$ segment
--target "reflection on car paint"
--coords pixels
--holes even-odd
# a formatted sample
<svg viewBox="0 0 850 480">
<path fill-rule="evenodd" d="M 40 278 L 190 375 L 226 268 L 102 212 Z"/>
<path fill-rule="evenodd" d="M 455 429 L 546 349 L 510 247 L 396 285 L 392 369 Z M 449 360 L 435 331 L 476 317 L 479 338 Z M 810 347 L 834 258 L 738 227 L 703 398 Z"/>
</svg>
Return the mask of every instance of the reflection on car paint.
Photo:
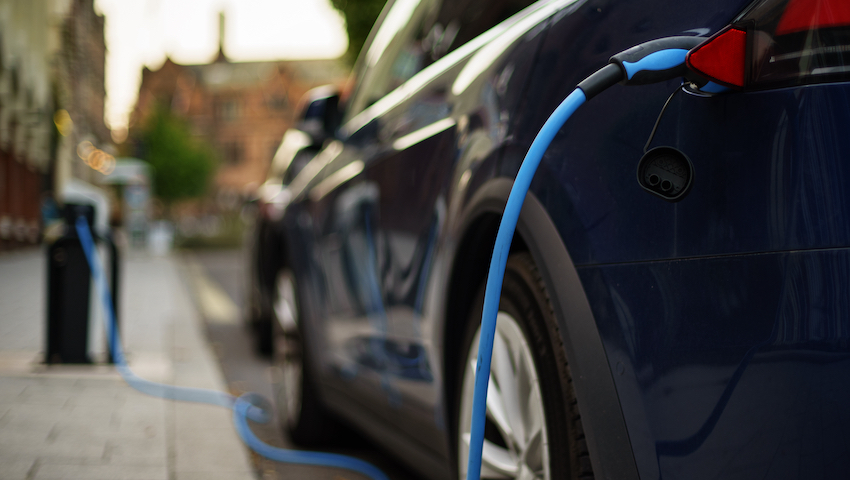
<svg viewBox="0 0 850 480">
<path fill-rule="evenodd" d="M 381 291 L 379 278 L 380 258 L 390 258 L 389 252 L 384 251 L 389 244 L 385 241 L 377 241 L 373 216 L 377 203 L 377 191 L 372 182 L 364 182 L 352 187 L 338 197 L 337 202 L 335 229 L 343 240 L 340 249 L 343 276 L 354 307 L 368 319 L 373 335 L 355 335 L 347 340 L 344 347 L 348 361 L 340 369 L 345 378 L 352 380 L 358 375 L 359 368 L 367 368 L 380 374 L 382 386 L 392 405 L 401 406 L 401 397 L 393 385 L 393 378 L 400 378 L 420 382 L 430 382 L 434 379 L 425 349 L 421 344 L 390 337 L 386 301 Z M 413 289 L 413 338 L 421 338 L 420 324 L 428 275 L 433 260 L 440 215 L 438 209 L 431 223 L 428 236 L 420 238 L 415 246 L 410 264 L 399 269 L 402 279 L 401 284 Z M 390 303 L 404 302 L 409 295 L 405 292 L 390 291 Z M 399 268 L 392 265 L 384 265 L 384 269 Z"/>
<path fill-rule="evenodd" d="M 634 445 L 649 441 L 661 476 L 672 474 L 681 462 L 705 462 L 705 478 L 726 477 L 746 465 L 763 476 L 773 468 L 773 454 L 786 442 L 815 441 L 842 445 L 844 432 L 827 427 L 838 406 L 850 403 L 850 391 L 845 387 L 850 381 L 850 319 L 841 312 L 850 311 L 850 299 L 842 287 L 850 281 L 850 249 L 843 249 L 686 260 L 579 268 L 591 299 L 598 299 L 601 276 L 608 285 L 604 308 L 616 313 L 618 325 L 610 325 L 611 316 L 601 310 L 596 311 L 613 364 L 620 362 L 636 373 L 639 390 L 621 399 L 627 412 L 638 401 L 645 407 L 652 430 L 631 438 Z M 839 459 L 839 450 L 813 448 L 810 453 L 813 463 L 830 465 Z M 633 392 L 622 373 L 617 379 L 622 392 Z M 615 341 L 612 328 L 626 335 Z M 766 447 L 753 449 L 753 440 Z M 813 429 L 811 420 L 823 425 Z M 808 403 L 807 398 L 818 399 L 816 404 Z M 834 382 L 823 382 L 820 378 L 832 378 Z M 747 450 L 747 458 L 736 454 Z"/>
<path fill-rule="evenodd" d="M 431 382 L 433 378 L 424 347 L 416 343 L 388 338 L 388 320 L 384 300 L 380 290 L 376 271 L 378 263 L 378 248 L 375 240 L 370 212 L 366 209 L 363 213 L 364 218 L 365 248 L 361 254 L 365 254 L 366 261 L 362 264 L 356 260 L 358 257 L 353 240 L 342 250 L 349 253 L 343 255 L 349 260 L 345 263 L 350 290 L 361 292 L 360 303 L 371 323 L 373 331 L 379 332 L 377 336 L 356 336 L 346 342 L 346 348 L 357 365 L 369 368 L 384 375 L 383 382 L 387 388 L 391 389 L 390 377 L 402 377 L 410 380 Z M 413 338 L 420 338 L 419 323 L 421 319 L 425 290 L 436 242 L 437 222 L 436 216 L 424 244 L 418 243 L 415 250 L 413 257 L 413 262 L 405 268 L 405 277 L 414 277 L 416 291 L 413 301 L 414 313 Z M 355 377 L 357 369 L 354 364 L 344 369 L 351 378 Z M 398 301 L 407 295 L 402 294 Z M 348 238 L 354 238 L 350 233 Z"/>
</svg>

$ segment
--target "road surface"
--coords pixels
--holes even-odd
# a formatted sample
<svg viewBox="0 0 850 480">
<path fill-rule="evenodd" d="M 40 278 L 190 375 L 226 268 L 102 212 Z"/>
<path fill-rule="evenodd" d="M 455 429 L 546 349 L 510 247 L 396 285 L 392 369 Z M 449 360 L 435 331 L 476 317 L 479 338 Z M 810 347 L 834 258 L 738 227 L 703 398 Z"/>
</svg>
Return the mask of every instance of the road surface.
<svg viewBox="0 0 850 480">
<path fill-rule="evenodd" d="M 272 392 L 270 382 L 270 361 L 254 353 L 249 329 L 242 322 L 245 288 L 245 254 L 239 250 L 197 250 L 184 254 L 188 282 L 193 286 L 206 327 L 206 333 L 220 363 L 226 381 L 232 393 L 237 394 L 249 391 L 257 392 L 270 399 Z M 338 469 L 285 465 L 254 455 L 254 461 L 258 468 L 259 477 L 263 480 L 293 479 L 328 480 L 359 479 L 364 477 Z M 387 454 L 355 434 L 340 445 L 326 451 L 354 456 L 370 462 L 382 470 L 393 480 L 413 480 L 420 478 L 389 458 Z M 275 421 L 267 425 L 254 425 L 253 431 L 260 439 L 273 446 L 285 448 L 296 448 L 285 436 Z"/>
</svg>

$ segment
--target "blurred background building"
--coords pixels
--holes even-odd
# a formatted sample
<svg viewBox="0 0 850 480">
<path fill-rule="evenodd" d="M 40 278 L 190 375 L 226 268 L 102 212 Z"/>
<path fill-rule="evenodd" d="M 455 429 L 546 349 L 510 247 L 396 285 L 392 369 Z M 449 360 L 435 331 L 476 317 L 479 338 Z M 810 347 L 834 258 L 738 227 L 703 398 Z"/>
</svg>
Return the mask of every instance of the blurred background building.
<svg viewBox="0 0 850 480">
<path fill-rule="evenodd" d="M 103 32 L 104 18 L 94 12 L 93 0 L 0 0 L 0 250 L 12 249 L 38 242 L 42 226 L 42 211 L 54 211 L 52 198 L 73 179 L 83 182 L 94 182 L 114 159 L 109 152 L 113 149 L 109 131 L 104 123 L 104 64 L 106 51 Z M 78 147 L 82 142 L 86 147 L 81 152 L 83 156 L 78 155 Z"/>
<path fill-rule="evenodd" d="M 135 143 L 134 155 L 145 159 L 144 145 L 138 141 L 147 121 L 156 108 L 167 108 L 173 114 L 186 120 L 193 136 L 199 141 L 212 146 L 219 163 L 212 182 L 212 193 L 220 197 L 238 199 L 250 196 L 263 181 L 273 156 L 286 130 L 293 125 L 299 101 L 307 90 L 317 86 L 332 84 L 342 87 L 348 76 L 348 68 L 342 60 L 309 60 L 246 62 L 231 62 L 224 53 L 224 14 L 219 14 L 219 48 L 217 56 L 208 64 L 184 65 L 176 63 L 169 57 L 157 71 L 144 67 L 137 102 L 130 119 L 129 140 Z"/>
<path fill-rule="evenodd" d="M 104 118 L 106 45 L 104 38 L 105 19 L 92 0 L 0 0 L 0 251 L 38 244 L 49 221 L 58 217 L 65 191 L 103 192 L 112 198 L 110 217 L 117 222 L 124 221 L 125 186 L 140 183 L 109 174 L 126 160 L 115 159 L 118 150 Z M 311 60 L 232 62 L 224 53 L 224 14 L 219 15 L 219 53 L 207 64 L 182 65 L 168 58 L 156 71 L 143 66 L 137 103 L 131 115 L 128 141 L 121 151 L 147 162 L 145 147 L 138 141 L 140 129 L 158 104 L 186 122 L 192 137 L 213 152 L 216 163 L 206 198 L 229 198 L 235 206 L 262 182 L 285 130 L 294 124 L 298 102 L 307 90 L 316 86 L 334 84 L 341 87 L 348 77 L 348 67 L 344 60 Z M 155 195 L 158 187 L 148 182 L 143 186 Z"/>
</svg>

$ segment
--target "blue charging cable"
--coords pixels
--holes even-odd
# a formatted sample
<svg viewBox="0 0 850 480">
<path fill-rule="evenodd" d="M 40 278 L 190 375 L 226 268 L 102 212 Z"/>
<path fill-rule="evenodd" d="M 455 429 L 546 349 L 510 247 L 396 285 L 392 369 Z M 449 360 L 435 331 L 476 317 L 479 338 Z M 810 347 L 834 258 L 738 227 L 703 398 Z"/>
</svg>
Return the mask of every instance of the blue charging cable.
<svg viewBox="0 0 850 480">
<path fill-rule="evenodd" d="M 349 456 L 328 453 L 287 450 L 274 447 L 264 443 L 251 431 L 247 421 L 250 410 L 258 402 L 265 401 L 262 397 L 254 393 L 247 393 L 237 398 L 233 412 L 233 419 L 240 437 L 256 452 L 265 457 L 279 462 L 297 464 L 340 468 L 358 472 L 375 480 L 390 480 L 380 469 L 369 463 Z"/>
<path fill-rule="evenodd" d="M 638 45 L 612 57 L 610 63 L 581 82 L 552 113 L 534 139 L 521 165 L 509 195 L 499 227 L 491 259 L 485 290 L 474 387 L 467 475 L 467 480 L 480 480 L 486 414 L 486 401 L 490 372 L 491 359 L 503 279 L 513 237 L 522 207 L 533 177 L 547 148 L 565 123 L 579 107 L 591 98 L 617 83 L 628 85 L 638 85 L 654 83 L 684 76 L 688 72 L 684 64 L 688 51 L 705 40 L 697 37 L 669 37 Z"/>
<path fill-rule="evenodd" d="M 269 402 L 256 393 L 248 393 L 238 397 L 214 390 L 174 386 L 148 381 L 136 375 L 128 366 L 116 328 L 115 317 L 111 295 L 107 286 L 88 223 L 83 216 L 77 218 L 75 227 L 93 276 L 97 290 L 100 294 L 106 313 L 105 324 L 110 351 L 117 370 L 128 385 L 142 393 L 160 398 L 216 405 L 232 409 L 236 429 L 245 444 L 260 455 L 272 460 L 286 463 L 308 465 L 317 465 L 341 468 L 360 473 L 374 480 L 390 480 L 383 472 L 372 464 L 356 458 L 336 454 L 290 450 L 273 447 L 261 441 L 251 430 L 247 420 L 263 423 L 267 423 L 271 419 Z"/>
</svg>

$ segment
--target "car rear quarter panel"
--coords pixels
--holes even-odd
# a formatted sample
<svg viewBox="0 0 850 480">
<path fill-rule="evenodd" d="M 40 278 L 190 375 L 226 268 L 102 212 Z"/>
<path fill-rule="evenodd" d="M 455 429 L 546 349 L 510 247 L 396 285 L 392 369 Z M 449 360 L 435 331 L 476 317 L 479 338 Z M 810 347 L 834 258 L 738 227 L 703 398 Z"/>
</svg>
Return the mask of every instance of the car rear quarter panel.
<svg viewBox="0 0 850 480">
<path fill-rule="evenodd" d="M 578 272 L 606 352 L 609 372 L 613 375 L 641 478 L 798 478 L 842 476 L 850 466 L 846 436 L 850 418 L 840 406 L 850 401 L 850 324 L 846 291 L 850 276 L 850 206 L 846 193 L 850 178 L 846 159 L 850 157 L 850 87 L 839 84 L 703 97 L 679 93 L 662 118 L 653 146 L 673 146 L 688 156 L 694 164 L 694 188 L 680 203 L 667 203 L 642 191 L 636 180 L 636 168 L 648 136 L 666 98 L 679 86 L 676 81 L 642 87 L 614 87 L 590 101 L 570 120 L 549 149 L 530 189 L 552 219 Z M 514 143 L 505 150 L 499 172 L 512 179 L 529 143 L 547 115 L 584 75 L 604 64 L 609 54 L 647 40 L 699 28 L 713 33 L 734 17 L 743 2 L 688 4 L 657 2 L 641 6 L 590 2 L 576 15 L 563 17 L 549 32 L 528 92 L 527 106 L 512 126 Z"/>
</svg>

